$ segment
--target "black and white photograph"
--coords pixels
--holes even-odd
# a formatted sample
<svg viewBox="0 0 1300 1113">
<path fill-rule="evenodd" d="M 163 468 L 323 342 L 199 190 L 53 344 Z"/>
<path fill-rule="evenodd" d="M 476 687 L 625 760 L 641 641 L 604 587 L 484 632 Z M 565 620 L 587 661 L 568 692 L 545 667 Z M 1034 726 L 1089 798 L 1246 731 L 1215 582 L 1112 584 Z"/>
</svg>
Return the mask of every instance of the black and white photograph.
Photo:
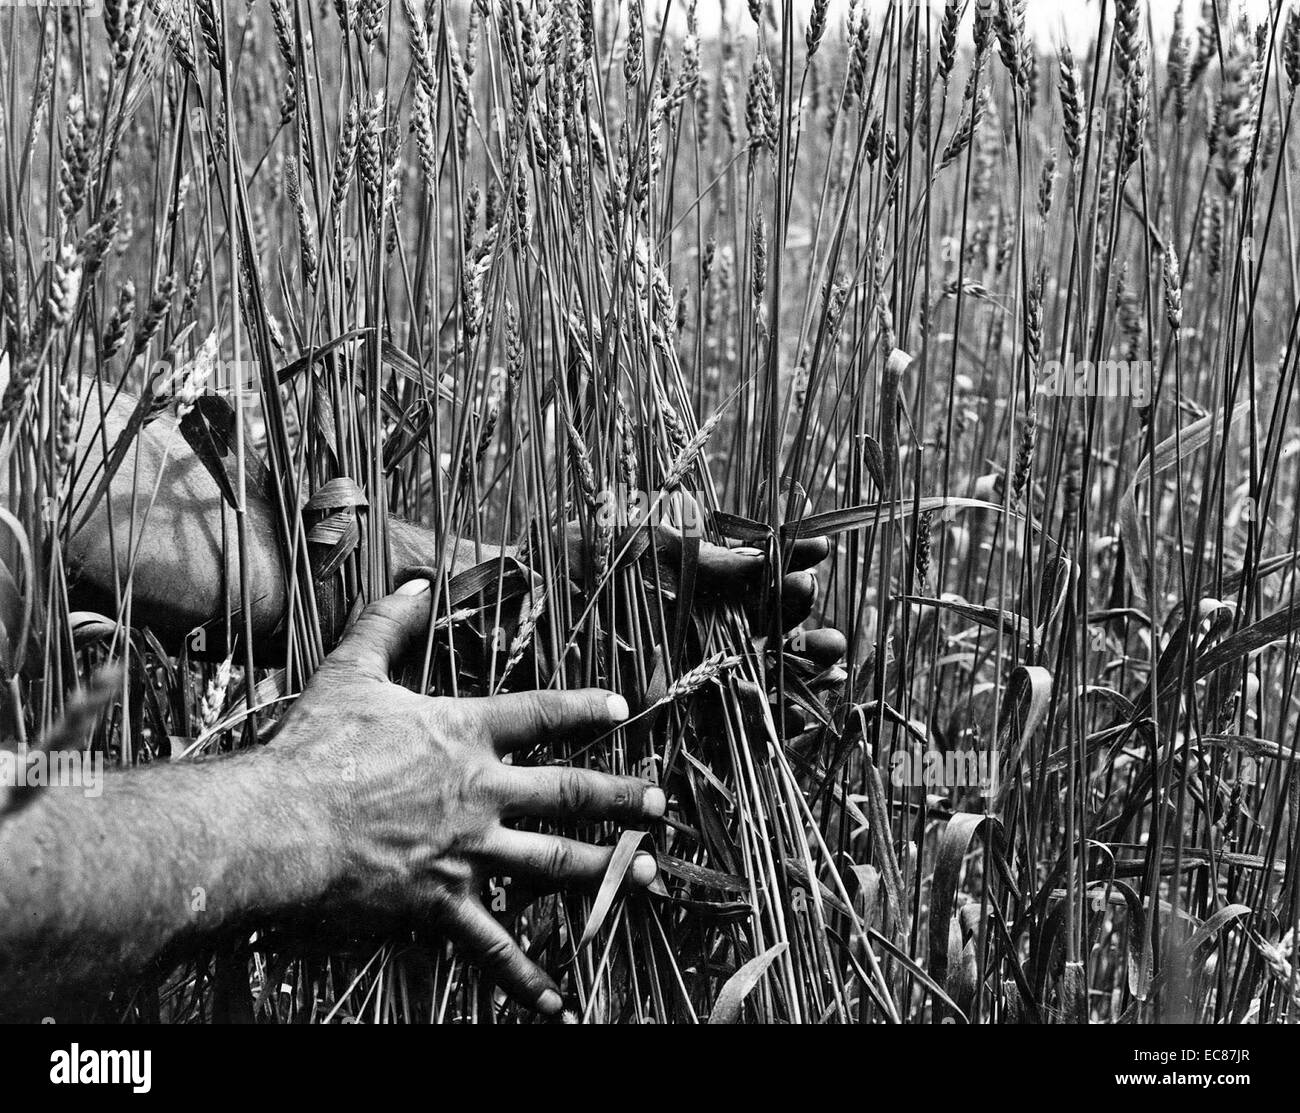
<svg viewBox="0 0 1300 1113">
<path fill-rule="evenodd" d="M 36 1030 L 48 1049 L 21 1068 L 33 1085 L 163 1093 L 149 1072 L 204 1046 L 268 1061 L 285 1030 L 306 1074 L 375 1027 L 874 1026 L 876 1069 L 963 1037 L 980 1066 L 980 1092 L 1012 1096 L 983 1072 L 1016 1069 L 978 1033 L 1013 1025 L 1104 1089 L 1248 1088 L 1254 1032 L 1300 1021 L 1300 139 L 1300 5 L 1290 0 L 0 0 L 0 1020 Z M 933 1055 L 909 1088 L 943 1087 L 968 1069 Z M 196 1026 L 256 1026 L 263 1037 L 177 1038 Z M 819 1038 L 790 1062 L 846 1053 Z"/>
</svg>

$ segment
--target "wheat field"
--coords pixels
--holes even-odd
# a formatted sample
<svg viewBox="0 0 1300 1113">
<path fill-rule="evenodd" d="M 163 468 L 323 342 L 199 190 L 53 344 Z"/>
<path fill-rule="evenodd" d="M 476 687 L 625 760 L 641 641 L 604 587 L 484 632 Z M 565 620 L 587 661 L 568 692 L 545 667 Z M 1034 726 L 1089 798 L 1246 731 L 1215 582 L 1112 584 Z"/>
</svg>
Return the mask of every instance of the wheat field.
<svg viewBox="0 0 1300 1113">
<path fill-rule="evenodd" d="M 665 787 L 669 813 L 645 835 L 589 825 L 566 833 L 656 853 L 660 879 L 647 894 L 623 894 L 620 852 L 600 889 L 516 901 L 508 878 L 489 881 L 490 906 L 566 993 L 565 1021 L 599 1023 L 1277 1023 L 1300 1019 L 1295 957 L 1300 855 L 1297 335 L 1300 301 L 1291 129 L 1300 67 L 1300 15 L 1283 1 L 1249 17 L 1226 0 L 1185 0 L 1168 35 L 1138 0 L 1102 0 L 1087 42 L 1042 43 L 1025 32 L 1025 0 L 836 5 L 732 0 L 698 21 L 695 0 L 102 0 L 102 7 L 0 5 L 0 344 L 3 366 L 0 608 L 5 739 L 102 754 L 108 766 L 193 761 L 264 742 L 359 606 L 402 580 L 405 520 L 428 528 L 438 615 L 415 687 L 464 697 L 543 687 L 608 687 L 625 694 L 634 717 L 608 736 L 561 741 L 519 759 L 643 775 Z M 111 995 L 104 1015 L 122 1021 L 529 1022 L 435 931 L 380 933 L 346 922 L 217 938 Z M 160 492 L 136 480 L 148 452 L 163 475 L 198 468 L 220 489 L 222 574 L 146 584 L 132 549 L 86 552 L 86 523 L 141 536 Z M 801 538 L 830 540 L 798 629 L 696 589 L 700 543 L 758 548 L 779 572 Z M 287 582 L 281 618 L 264 631 L 249 537 L 262 528 Z M 175 596 L 211 599 L 210 623 L 167 617 Z M 799 648 L 842 632 L 841 660 L 811 664 Z M 86 589 L 97 560 L 113 591 Z"/>
</svg>

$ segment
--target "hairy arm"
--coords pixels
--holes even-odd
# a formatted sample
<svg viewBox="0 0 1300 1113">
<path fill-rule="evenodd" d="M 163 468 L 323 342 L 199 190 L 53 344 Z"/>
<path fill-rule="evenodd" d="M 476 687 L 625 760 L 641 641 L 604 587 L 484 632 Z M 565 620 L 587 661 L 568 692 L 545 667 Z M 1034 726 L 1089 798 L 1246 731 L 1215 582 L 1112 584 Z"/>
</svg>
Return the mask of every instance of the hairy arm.
<svg viewBox="0 0 1300 1113">
<path fill-rule="evenodd" d="M 58 1021 L 84 1016 L 121 973 L 142 969 L 163 947 L 250 917 L 275 918 L 321 902 L 338 870 L 336 839 L 325 810 L 312 794 L 292 791 L 291 781 L 302 774 L 282 750 L 272 748 L 198 764 L 180 764 L 104 774 L 97 798 L 67 787 L 44 789 L 29 806 L 0 822 L 0 1020 L 38 1020 L 47 1015 Z"/>
</svg>

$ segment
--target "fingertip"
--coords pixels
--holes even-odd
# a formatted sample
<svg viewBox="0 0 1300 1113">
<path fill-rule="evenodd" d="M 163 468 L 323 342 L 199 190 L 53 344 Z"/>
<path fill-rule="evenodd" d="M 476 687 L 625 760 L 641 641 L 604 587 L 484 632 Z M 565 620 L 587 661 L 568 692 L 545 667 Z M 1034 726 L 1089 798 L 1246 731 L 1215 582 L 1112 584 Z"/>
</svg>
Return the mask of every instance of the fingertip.
<svg viewBox="0 0 1300 1113">
<path fill-rule="evenodd" d="M 424 593 L 430 590 L 430 580 L 423 578 L 416 578 L 407 581 L 397 588 L 395 594 L 402 596 L 416 596 Z"/>
<path fill-rule="evenodd" d="M 634 858 L 630 873 L 632 881 L 639 887 L 647 887 L 653 883 L 658 873 L 656 860 L 650 853 L 640 852 Z"/>
<path fill-rule="evenodd" d="M 791 548 L 787 565 L 788 570 L 802 570 L 821 563 L 827 559 L 830 553 L 830 540 L 825 537 L 810 537 L 797 539 Z"/>
<path fill-rule="evenodd" d="M 554 1016 L 559 1014 L 563 1007 L 563 1000 L 559 992 L 553 988 L 547 988 L 537 1000 L 537 1010 L 541 1013 L 548 1016 Z"/>
<path fill-rule="evenodd" d="M 795 605 L 806 603 L 809 607 L 815 602 L 818 588 L 818 581 L 815 573 L 811 571 L 796 571 L 789 574 L 784 578 L 783 588 L 787 603 Z"/>
<path fill-rule="evenodd" d="M 654 785 L 646 787 L 642 801 L 642 810 L 645 816 L 652 819 L 662 818 L 666 811 L 667 801 L 663 790 Z"/>
<path fill-rule="evenodd" d="M 629 716 L 629 707 L 624 697 L 617 693 L 610 692 L 606 694 L 605 705 L 607 717 L 612 722 L 624 722 Z"/>
<path fill-rule="evenodd" d="M 788 643 L 792 652 L 824 667 L 832 665 L 843 658 L 847 651 L 847 640 L 841 631 L 831 627 L 798 632 Z"/>
<path fill-rule="evenodd" d="M 796 572 L 786 576 L 782 582 L 782 628 L 787 630 L 798 625 L 808 619 L 816 604 L 818 590 L 816 577 L 810 572 Z"/>
</svg>

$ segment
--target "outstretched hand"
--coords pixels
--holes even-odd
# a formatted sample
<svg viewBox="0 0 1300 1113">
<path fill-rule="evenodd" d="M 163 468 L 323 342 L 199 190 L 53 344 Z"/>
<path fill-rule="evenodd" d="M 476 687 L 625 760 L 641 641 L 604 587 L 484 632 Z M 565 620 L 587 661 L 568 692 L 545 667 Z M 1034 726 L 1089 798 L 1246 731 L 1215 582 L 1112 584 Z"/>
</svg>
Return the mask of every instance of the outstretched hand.
<svg viewBox="0 0 1300 1113">
<path fill-rule="evenodd" d="M 642 780 L 581 769 L 513 767 L 500 759 L 551 738 L 605 731 L 628 716 L 621 696 L 601 690 L 536 691 L 479 698 L 433 698 L 417 694 L 389 680 L 407 648 L 424 637 L 431 617 L 428 581 L 412 580 L 395 593 L 370 605 L 320 668 L 284 722 L 273 744 L 303 775 L 321 786 L 338 848 L 334 897 L 345 909 L 436 923 L 516 1001 L 551 1015 L 562 1008 L 554 980 L 527 958 L 510 934 L 485 908 L 480 896 L 488 878 L 499 875 L 524 878 L 538 891 L 599 886 L 613 850 L 559 837 L 510 829 L 509 820 L 527 818 L 573 819 L 639 825 L 663 816 L 666 804 L 662 790 Z M 634 885 L 648 886 L 657 875 L 653 856 L 642 853 L 628 875 Z"/>
</svg>

